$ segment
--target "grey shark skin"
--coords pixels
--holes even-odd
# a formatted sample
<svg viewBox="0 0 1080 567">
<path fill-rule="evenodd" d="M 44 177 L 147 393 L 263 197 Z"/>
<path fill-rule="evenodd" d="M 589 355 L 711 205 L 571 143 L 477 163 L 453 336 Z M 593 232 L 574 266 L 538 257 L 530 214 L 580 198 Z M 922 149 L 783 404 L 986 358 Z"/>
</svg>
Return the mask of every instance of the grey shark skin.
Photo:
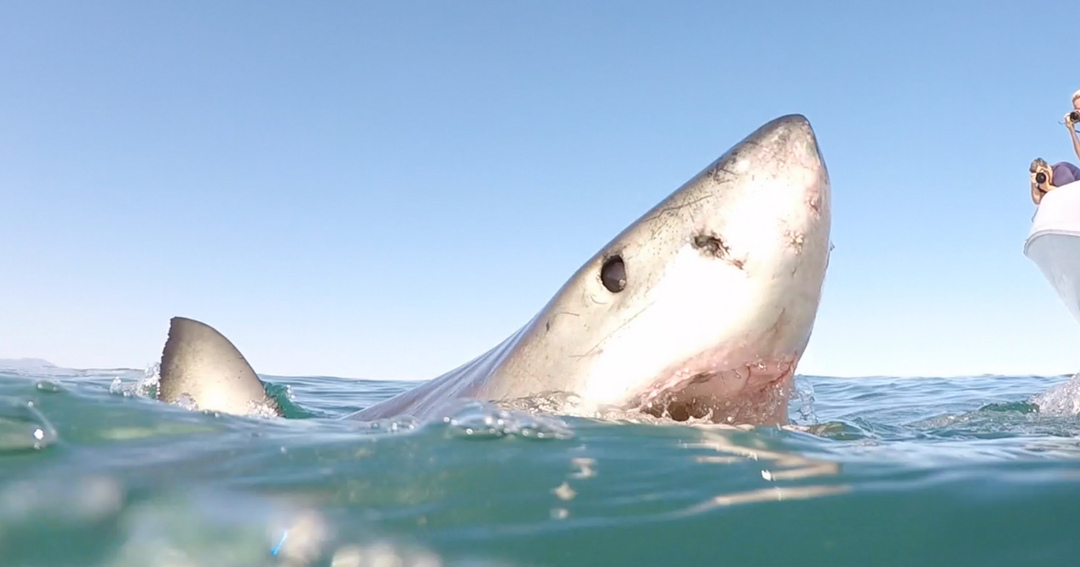
<svg viewBox="0 0 1080 567">
<path fill-rule="evenodd" d="M 173 317 L 170 322 L 169 334 L 160 361 L 158 392 L 158 399 L 170 403 L 176 402 L 185 394 L 194 400 L 199 409 L 241 415 L 257 413 L 262 406 L 278 415 L 282 413 L 276 402 L 266 394 L 264 385 L 239 350 L 225 337 L 215 329 L 201 322 L 181 317 Z"/>
<path fill-rule="evenodd" d="M 702 416 L 721 423 L 785 424 L 791 379 L 810 338 L 821 295 L 830 249 L 830 190 L 827 170 L 808 120 L 799 114 L 773 119 L 748 136 L 624 230 L 582 266 L 532 320 L 490 351 L 409 391 L 348 416 L 352 419 L 370 420 L 406 415 L 427 419 L 454 400 L 464 398 L 499 402 L 559 392 L 573 394 L 584 411 L 609 407 L 640 410 L 681 420 Z M 257 396 L 248 381 L 244 396 Z M 188 390 L 201 389 L 190 379 Z"/>
</svg>

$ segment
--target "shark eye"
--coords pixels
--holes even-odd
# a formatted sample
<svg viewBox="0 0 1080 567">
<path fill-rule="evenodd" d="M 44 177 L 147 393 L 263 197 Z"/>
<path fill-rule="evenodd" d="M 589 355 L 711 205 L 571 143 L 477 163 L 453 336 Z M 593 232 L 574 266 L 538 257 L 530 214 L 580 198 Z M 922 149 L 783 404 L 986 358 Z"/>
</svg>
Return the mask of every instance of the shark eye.
<svg viewBox="0 0 1080 567">
<path fill-rule="evenodd" d="M 604 260 L 600 273 L 600 278 L 602 283 L 607 290 L 613 293 L 618 293 L 624 290 L 627 282 L 625 265 L 621 255 L 613 255 Z"/>
</svg>

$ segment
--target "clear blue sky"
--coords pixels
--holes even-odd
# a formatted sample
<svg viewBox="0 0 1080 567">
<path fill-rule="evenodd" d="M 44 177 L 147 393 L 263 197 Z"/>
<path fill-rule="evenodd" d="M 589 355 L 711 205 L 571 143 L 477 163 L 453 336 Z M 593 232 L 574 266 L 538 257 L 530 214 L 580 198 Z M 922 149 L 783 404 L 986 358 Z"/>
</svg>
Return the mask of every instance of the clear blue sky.
<svg viewBox="0 0 1080 567">
<path fill-rule="evenodd" d="M 1080 328 L 1022 250 L 1032 213 L 1026 170 L 1031 158 L 1076 160 L 1061 120 L 1080 81 L 1075 2 L 498 2 L 5 2 L 0 9 L 0 357 L 40 357 L 71 367 L 143 366 L 157 360 L 173 314 L 202 319 L 228 334 L 261 373 L 427 379 L 486 350 L 533 316 L 574 270 L 620 230 L 760 124 L 788 112 L 809 116 L 825 155 L 833 184 L 833 254 L 815 332 L 799 372 L 842 376 L 1061 373 L 1080 370 Z"/>
</svg>

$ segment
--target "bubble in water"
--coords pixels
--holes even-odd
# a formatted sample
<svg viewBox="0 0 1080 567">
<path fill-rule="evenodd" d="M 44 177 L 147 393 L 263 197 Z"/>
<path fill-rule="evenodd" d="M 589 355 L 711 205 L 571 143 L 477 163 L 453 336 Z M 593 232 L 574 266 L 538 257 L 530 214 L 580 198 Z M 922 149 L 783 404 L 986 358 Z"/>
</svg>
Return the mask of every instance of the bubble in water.
<svg viewBox="0 0 1080 567">
<path fill-rule="evenodd" d="M 0 489 L 0 516 L 3 528 L 0 532 L 1 565 L 45 565 L 72 564 L 69 553 L 71 548 L 79 549 L 83 565 L 98 565 L 94 558 L 100 551 L 99 540 L 90 534 L 110 533 L 111 524 L 118 518 L 125 500 L 124 491 L 114 479 L 104 476 L 81 477 L 66 469 L 58 474 L 34 474 L 35 479 L 6 482 Z"/>
<path fill-rule="evenodd" d="M 448 431 L 452 436 L 476 439 L 487 439 L 514 436 L 530 439 L 571 439 L 574 433 L 565 422 L 553 416 L 534 415 L 529 413 L 503 410 L 493 405 L 481 402 L 468 402 L 442 419 L 448 427 Z"/>
<path fill-rule="evenodd" d="M 61 384 L 57 381 L 46 379 L 40 379 L 35 384 L 35 388 L 39 391 L 53 393 L 61 392 L 64 390 Z"/>
<path fill-rule="evenodd" d="M 402 416 L 398 417 L 382 419 L 365 422 L 359 422 L 363 428 L 376 432 L 396 433 L 412 431 L 416 429 L 420 426 L 420 422 L 411 416 Z"/>
<path fill-rule="evenodd" d="M 331 561 L 331 567 L 441 567 L 443 563 L 440 557 L 423 549 L 404 546 L 396 546 L 386 542 L 377 542 L 366 546 L 354 545 L 347 545 L 336 550 Z"/>
<path fill-rule="evenodd" d="M 188 411 L 198 411 L 198 406 L 194 398 L 186 393 L 181 393 L 174 402 L 174 404 Z"/>
<path fill-rule="evenodd" d="M 331 562 L 331 567 L 362 567 L 364 561 L 363 550 L 356 546 L 347 546 L 338 550 L 335 553 Z"/>
<path fill-rule="evenodd" d="M 57 434 L 53 427 L 41 412 L 37 409 L 32 401 L 25 401 L 8 398 L 0 398 L 0 453 L 40 450 L 56 442 Z"/>
<path fill-rule="evenodd" d="M 291 521 L 283 535 L 285 536 L 278 545 L 276 555 L 294 563 L 303 564 L 309 564 L 315 561 L 320 555 L 323 548 L 330 536 L 330 529 L 322 515 L 313 512 L 301 513 Z"/>
<path fill-rule="evenodd" d="M 447 560 L 421 544 L 381 535 L 370 529 L 350 529 L 343 531 L 332 517 L 310 508 L 293 508 L 284 501 L 219 492 L 205 493 L 180 492 L 154 497 L 128 506 L 119 526 L 122 544 L 107 567 L 238 567 L 278 565 L 284 567 L 447 567 L 494 567 L 498 564 L 475 559 Z"/>
<path fill-rule="evenodd" d="M 552 491 L 559 499 L 564 500 L 572 500 L 576 496 L 576 492 L 570 487 L 568 483 L 564 481 L 562 484 L 557 487 Z"/>
<path fill-rule="evenodd" d="M 596 475 L 592 466 L 595 465 L 595 460 L 590 458 L 572 458 L 571 463 L 578 469 L 572 476 L 579 479 L 590 478 Z"/>
<path fill-rule="evenodd" d="M 23 481 L 10 484 L 0 491 L 0 514 L 9 521 L 18 520 L 30 521 L 46 517 L 54 521 L 58 520 L 77 523 L 95 521 L 115 514 L 120 510 L 124 500 L 123 490 L 115 480 L 108 477 L 94 476 L 74 479 L 67 478 L 63 480 Z"/>
<path fill-rule="evenodd" d="M 111 567 L 227 567 L 280 565 L 291 567 L 307 567 L 310 563 L 297 561 L 280 555 L 272 556 L 270 545 L 266 537 L 266 519 L 285 512 L 285 520 L 296 519 L 295 514 L 276 507 L 269 501 L 226 492 L 181 491 L 157 494 L 145 499 L 141 498 L 128 505 L 114 530 L 121 544 L 115 548 L 113 559 L 104 565 Z M 304 529 L 299 527 L 294 539 L 290 533 L 290 541 L 304 549 Z M 281 537 L 281 528 L 275 530 L 277 539 Z M 283 527 L 292 527 L 293 522 L 286 521 Z"/>
</svg>

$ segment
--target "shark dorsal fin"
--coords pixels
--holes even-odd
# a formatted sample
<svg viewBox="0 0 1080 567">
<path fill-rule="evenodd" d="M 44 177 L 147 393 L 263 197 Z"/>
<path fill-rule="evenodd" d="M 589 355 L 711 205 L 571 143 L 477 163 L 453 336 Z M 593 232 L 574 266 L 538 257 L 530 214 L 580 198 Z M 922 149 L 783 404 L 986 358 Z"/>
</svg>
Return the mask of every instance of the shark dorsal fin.
<svg viewBox="0 0 1080 567">
<path fill-rule="evenodd" d="M 170 320 L 169 334 L 161 358 L 158 398 L 171 404 L 186 394 L 192 398 L 200 410 L 213 411 L 241 415 L 259 413 L 259 406 L 266 406 L 280 416 L 282 412 L 276 402 L 266 394 L 263 384 L 242 354 L 226 337 L 210 326 L 196 320 L 176 316 Z"/>
</svg>

